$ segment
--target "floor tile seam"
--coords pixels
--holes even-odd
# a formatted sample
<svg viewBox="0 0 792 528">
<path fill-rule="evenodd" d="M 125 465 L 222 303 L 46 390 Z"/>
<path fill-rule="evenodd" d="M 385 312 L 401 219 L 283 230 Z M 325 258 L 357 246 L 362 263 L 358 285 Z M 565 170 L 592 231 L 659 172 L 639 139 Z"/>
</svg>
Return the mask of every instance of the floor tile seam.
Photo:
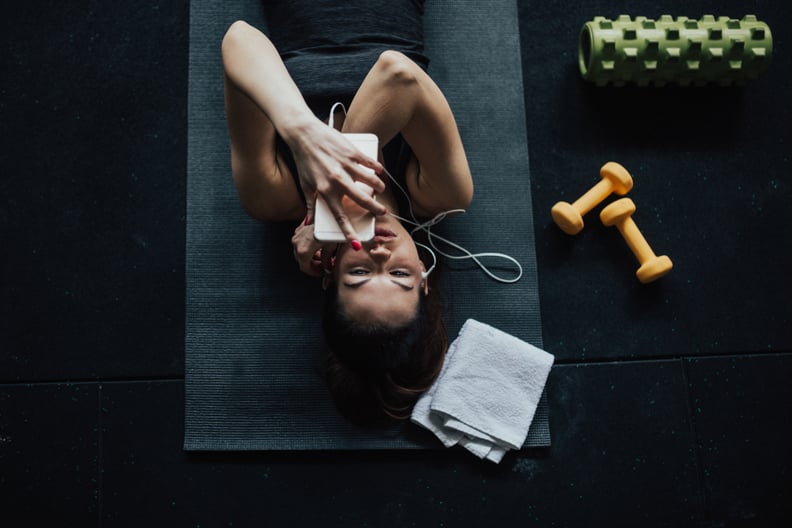
<svg viewBox="0 0 792 528">
<path fill-rule="evenodd" d="M 683 360 L 679 360 L 683 379 L 683 389 L 685 392 L 685 400 L 687 407 L 687 417 L 696 467 L 697 478 L 699 486 L 698 495 L 699 495 L 700 511 L 701 519 L 708 519 L 711 511 L 711 499 L 706 487 L 703 454 L 700 447 L 701 441 L 695 418 L 694 410 L 695 406 L 691 389 L 690 372 L 690 362 Z"/>
<path fill-rule="evenodd" d="M 183 376 L 179 377 L 170 377 L 112 378 L 73 378 L 38 380 L 28 380 L 0 381 L 0 388 L 43 386 L 72 385 L 93 385 L 112 384 L 135 383 L 170 382 L 182 382 L 186 379 Z"/>
<path fill-rule="evenodd" d="M 741 358 L 755 358 L 792 356 L 792 350 L 784 351 L 747 351 L 726 353 L 706 354 L 659 355 L 646 357 L 623 357 L 593 358 L 582 361 L 578 360 L 572 360 L 556 359 L 555 366 L 576 366 L 639 363 L 662 362 L 681 360 L 695 360 Z M 131 377 L 115 376 L 98 378 L 94 377 L 33 380 L 0 380 L 0 387 L 61 385 L 68 384 L 95 384 L 169 382 L 185 382 L 185 376 L 157 376 Z"/>
<path fill-rule="evenodd" d="M 101 528 L 103 524 L 103 511 L 104 489 L 103 475 L 104 473 L 104 437 L 103 408 L 104 396 L 101 382 L 97 388 L 98 397 L 97 408 L 97 426 L 98 430 L 97 435 L 97 520 L 97 527 Z"/>
<path fill-rule="evenodd" d="M 593 358 L 582 361 L 578 360 L 556 360 L 554 366 L 578 366 L 595 365 L 637 363 L 665 362 L 681 360 L 685 361 L 696 360 L 723 359 L 736 359 L 774 358 L 787 356 L 792 357 L 792 351 L 786 351 L 772 352 L 763 351 L 759 352 L 739 352 L 729 353 L 707 354 L 662 355 L 643 357 L 623 357 Z"/>
</svg>

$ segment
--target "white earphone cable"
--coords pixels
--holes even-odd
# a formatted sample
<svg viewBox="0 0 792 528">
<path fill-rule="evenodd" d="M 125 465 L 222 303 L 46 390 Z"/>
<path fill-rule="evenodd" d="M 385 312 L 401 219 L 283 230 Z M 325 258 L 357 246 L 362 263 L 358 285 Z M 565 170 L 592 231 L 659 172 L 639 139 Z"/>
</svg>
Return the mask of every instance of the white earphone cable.
<svg viewBox="0 0 792 528">
<path fill-rule="evenodd" d="M 414 226 L 410 232 L 412 236 L 418 231 L 425 231 L 430 248 L 418 242 L 416 244 L 428 250 L 434 259 L 432 266 L 422 274 L 422 278 L 426 278 L 436 266 L 437 262 L 436 252 L 445 257 L 452 260 L 472 259 L 489 277 L 499 282 L 508 284 L 515 283 L 520 280 L 523 274 L 523 268 L 517 260 L 507 254 L 489 252 L 479 253 L 473 253 L 461 246 L 432 232 L 431 228 L 441 222 L 450 214 L 465 213 L 465 209 L 455 209 L 439 213 L 429 220 L 423 223 L 419 222 L 414 212 L 412 201 L 408 193 L 390 173 L 386 168 L 385 173 L 407 200 L 410 218 L 404 218 L 398 215 L 388 213 L 402 222 Z M 518 270 L 517 276 L 513 278 L 504 278 L 493 273 L 478 259 L 485 257 L 502 258 L 514 264 Z M 440 250 L 435 243 L 435 239 L 461 252 L 461 255 L 453 255 Z M 346 114 L 346 107 L 340 102 L 336 102 L 331 108 L 328 124 L 332 129 L 334 122 L 334 115 L 337 107 L 341 106 L 342 111 Z"/>
<path fill-rule="evenodd" d="M 458 260 L 471 259 L 479 266 L 486 275 L 499 282 L 508 284 L 515 283 L 520 280 L 523 274 L 523 268 L 517 260 L 506 254 L 493 252 L 473 253 L 461 246 L 447 239 L 432 232 L 431 227 L 441 222 L 450 214 L 465 213 L 465 209 L 454 209 L 439 213 L 429 220 L 422 223 L 418 221 L 414 213 L 411 199 L 406 191 L 390 173 L 386 167 L 385 172 L 393 183 L 404 195 L 407 200 L 410 215 L 410 219 L 391 213 L 387 213 L 403 222 L 414 226 L 409 233 L 413 235 L 418 231 L 425 231 L 430 246 L 429 251 L 433 250 L 439 254 L 451 260 Z M 518 270 L 516 277 L 506 278 L 495 274 L 483 263 L 479 259 L 485 257 L 502 258 L 514 264 Z M 439 241 L 461 252 L 461 255 L 452 255 L 441 250 L 434 241 Z M 434 264 L 426 273 L 427 275 L 435 268 Z M 416 244 L 426 247 L 422 244 L 416 242 Z"/>
</svg>

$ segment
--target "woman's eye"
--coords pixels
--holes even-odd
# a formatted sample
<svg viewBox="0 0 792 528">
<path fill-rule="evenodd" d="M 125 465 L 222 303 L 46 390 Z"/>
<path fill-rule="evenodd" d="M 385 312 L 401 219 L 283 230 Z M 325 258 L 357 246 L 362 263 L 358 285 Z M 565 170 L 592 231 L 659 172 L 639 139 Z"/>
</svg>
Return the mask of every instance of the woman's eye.
<svg viewBox="0 0 792 528">
<path fill-rule="evenodd" d="M 406 277 L 410 275 L 408 272 L 400 270 L 396 270 L 396 271 L 391 272 L 392 275 L 400 277 Z"/>
<path fill-rule="evenodd" d="M 354 270 L 350 270 L 349 273 L 351 275 L 364 275 L 368 273 L 368 271 L 364 269 L 352 269 Z"/>
</svg>

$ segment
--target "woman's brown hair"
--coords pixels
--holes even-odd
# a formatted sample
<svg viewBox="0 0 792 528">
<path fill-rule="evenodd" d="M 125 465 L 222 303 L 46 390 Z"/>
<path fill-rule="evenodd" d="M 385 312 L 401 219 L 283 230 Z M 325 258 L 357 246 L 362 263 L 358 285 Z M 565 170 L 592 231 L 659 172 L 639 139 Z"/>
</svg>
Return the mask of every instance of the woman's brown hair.
<svg viewBox="0 0 792 528">
<path fill-rule="evenodd" d="M 429 294 L 420 296 L 415 316 L 406 324 L 399 326 L 389 326 L 382 324 L 362 324 L 347 317 L 338 297 L 336 287 L 328 288 L 324 311 L 323 328 L 329 350 L 324 370 L 325 379 L 339 411 L 354 423 L 368 423 L 384 418 L 403 420 L 409 418 L 414 404 L 422 393 L 429 389 L 441 370 L 448 345 L 448 338 L 442 315 L 442 306 L 436 289 L 430 289 Z"/>
</svg>

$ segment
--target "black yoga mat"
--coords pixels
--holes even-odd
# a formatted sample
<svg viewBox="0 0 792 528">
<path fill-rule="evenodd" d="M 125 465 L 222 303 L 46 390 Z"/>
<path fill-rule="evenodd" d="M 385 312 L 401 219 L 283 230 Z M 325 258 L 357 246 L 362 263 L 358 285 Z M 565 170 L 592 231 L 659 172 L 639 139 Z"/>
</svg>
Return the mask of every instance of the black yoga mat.
<svg viewBox="0 0 792 528">
<path fill-rule="evenodd" d="M 425 448 L 442 446 L 433 435 L 408 422 L 385 429 L 357 428 L 339 416 L 319 375 L 322 340 L 320 328 L 321 289 L 317 280 L 301 275 L 291 257 L 290 238 L 294 225 L 260 223 L 247 217 L 240 206 L 231 179 L 228 137 L 223 113 L 221 39 L 228 26 L 238 18 L 264 29 L 265 25 L 259 1 L 195 0 L 191 3 L 188 150 L 186 287 L 186 413 L 185 450 L 276 450 Z M 477 319 L 541 347 L 542 343 L 536 269 L 516 1 L 430 0 L 427 4 L 425 28 L 431 75 L 445 92 L 456 115 L 475 181 L 475 202 L 466 214 L 449 220 L 437 231 L 475 252 L 494 251 L 512 254 L 525 268 L 522 280 L 510 286 L 494 282 L 470 263 L 447 265 L 441 283 L 448 308 L 449 337 L 453 339 L 467 318 Z M 546 401 L 542 399 L 525 446 L 545 446 L 550 444 Z"/>
</svg>

